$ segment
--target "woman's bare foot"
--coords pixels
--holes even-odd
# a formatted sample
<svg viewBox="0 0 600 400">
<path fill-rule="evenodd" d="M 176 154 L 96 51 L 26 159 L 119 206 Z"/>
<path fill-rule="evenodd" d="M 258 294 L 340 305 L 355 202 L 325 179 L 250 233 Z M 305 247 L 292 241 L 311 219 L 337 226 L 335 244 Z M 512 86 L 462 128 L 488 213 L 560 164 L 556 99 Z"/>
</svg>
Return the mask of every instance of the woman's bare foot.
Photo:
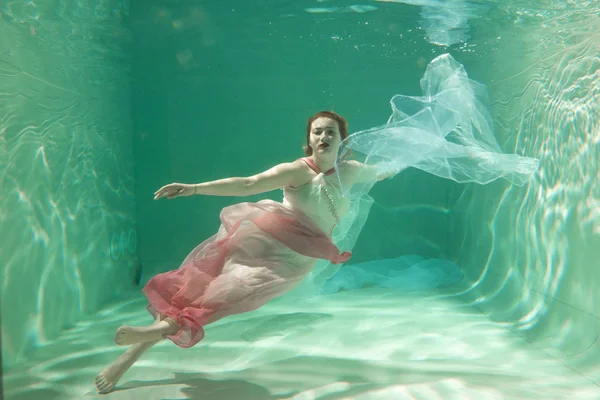
<svg viewBox="0 0 600 400">
<path fill-rule="evenodd" d="M 120 358 L 113 362 L 95 377 L 95 384 L 98 394 L 104 394 L 108 393 L 112 391 L 123 374 L 127 371 L 129 367 L 125 361 Z"/>
<path fill-rule="evenodd" d="M 95 385 L 98 393 L 105 394 L 111 392 L 115 387 L 118 381 L 123 375 L 135 362 L 144 352 L 160 341 L 159 339 L 154 341 L 149 341 L 137 344 L 131 347 L 116 360 L 95 377 Z"/>
<path fill-rule="evenodd" d="M 176 333 L 179 328 L 173 321 L 169 319 L 164 320 L 147 327 L 134 327 L 126 325 L 119 327 L 116 332 L 114 340 L 117 345 L 130 345 L 150 341 L 154 341 L 162 339 L 164 335 Z"/>
</svg>

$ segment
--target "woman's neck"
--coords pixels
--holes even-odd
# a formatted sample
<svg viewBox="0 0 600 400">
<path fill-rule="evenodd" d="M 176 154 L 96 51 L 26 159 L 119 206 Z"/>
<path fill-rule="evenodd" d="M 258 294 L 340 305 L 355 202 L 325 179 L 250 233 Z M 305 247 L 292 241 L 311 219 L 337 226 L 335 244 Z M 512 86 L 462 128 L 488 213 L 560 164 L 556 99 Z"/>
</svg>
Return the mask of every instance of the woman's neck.
<svg viewBox="0 0 600 400">
<path fill-rule="evenodd" d="M 321 157 L 315 156 L 314 152 L 310 157 L 314 163 L 319 169 L 320 171 L 324 173 L 328 171 L 334 167 L 335 165 L 335 157 Z"/>
</svg>

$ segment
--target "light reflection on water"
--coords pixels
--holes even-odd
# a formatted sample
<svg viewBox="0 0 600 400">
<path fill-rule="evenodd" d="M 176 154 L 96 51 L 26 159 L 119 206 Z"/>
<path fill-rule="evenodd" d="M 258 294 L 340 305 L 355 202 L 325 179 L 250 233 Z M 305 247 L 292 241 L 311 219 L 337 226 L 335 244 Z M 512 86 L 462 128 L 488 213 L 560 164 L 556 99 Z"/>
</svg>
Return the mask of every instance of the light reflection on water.
<svg viewBox="0 0 600 400">
<path fill-rule="evenodd" d="M 571 13 L 523 11 L 514 23 L 518 25 L 523 17 L 540 29 L 518 28 L 511 43 L 509 38 L 493 59 L 497 69 L 491 88 L 493 109 L 498 134 L 508 151 L 520 151 L 541 159 L 540 171 L 528 187 L 468 188 L 470 194 L 458 207 L 468 219 L 475 222 L 475 229 L 465 231 L 464 249 L 474 249 L 473 254 L 462 253 L 459 263 L 471 271 L 474 284 L 469 290 L 478 300 L 478 307 L 495 319 L 512 323 L 515 331 L 540 345 L 546 351 L 596 382 L 600 374 L 595 366 L 600 352 L 598 333 L 600 326 L 596 287 L 600 277 L 595 266 L 599 253 L 600 238 L 595 228 L 598 202 L 600 198 L 597 182 L 599 171 L 600 110 L 598 106 L 600 81 L 599 37 L 596 32 L 599 21 L 583 13 L 584 4 Z M 526 67 L 513 74 L 511 50 L 512 45 L 527 49 L 520 60 Z M 492 245 L 491 250 L 476 250 L 483 236 Z"/>
</svg>

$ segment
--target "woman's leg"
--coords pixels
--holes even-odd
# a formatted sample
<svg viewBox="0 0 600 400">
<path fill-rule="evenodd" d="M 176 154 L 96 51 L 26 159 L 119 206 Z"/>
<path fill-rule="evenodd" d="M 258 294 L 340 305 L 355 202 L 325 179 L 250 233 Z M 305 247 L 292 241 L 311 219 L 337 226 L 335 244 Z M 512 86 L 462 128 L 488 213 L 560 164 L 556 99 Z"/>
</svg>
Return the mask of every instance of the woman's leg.
<svg viewBox="0 0 600 400">
<path fill-rule="evenodd" d="M 163 339 L 162 335 L 153 339 L 142 341 L 133 345 L 118 358 L 97 375 L 95 379 L 95 383 L 98 393 L 105 394 L 111 392 L 114 388 L 119 380 L 123 375 L 137 360 L 141 355 L 153 346 L 158 343 Z M 175 327 L 179 328 L 173 319 L 167 318 L 161 321 L 159 316 L 154 322 L 153 325 L 147 328 L 152 328 L 154 333 L 166 331 L 164 334 L 175 333 Z M 165 329 L 165 324 L 170 327 Z"/>
<path fill-rule="evenodd" d="M 98 393 L 103 394 L 111 392 L 114 388 L 119 380 L 123 375 L 137 360 L 143 353 L 162 340 L 161 338 L 157 340 L 141 342 L 132 346 L 123 353 L 118 359 L 113 362 L 95 377 L 95 385 Z"/>
<path fill-rule="evenodd" d="M 169 317 L 161 321 L 156 321 L 153 325 L 145 327 L 135 327 L 124 325 L 117 329 L 114 340 L 117 345 L 130 345 L 143 342 L 161 340 L 165 335 L 174 334 L 179 330 L 179 327 L 175 321 Z"/>
</svg>

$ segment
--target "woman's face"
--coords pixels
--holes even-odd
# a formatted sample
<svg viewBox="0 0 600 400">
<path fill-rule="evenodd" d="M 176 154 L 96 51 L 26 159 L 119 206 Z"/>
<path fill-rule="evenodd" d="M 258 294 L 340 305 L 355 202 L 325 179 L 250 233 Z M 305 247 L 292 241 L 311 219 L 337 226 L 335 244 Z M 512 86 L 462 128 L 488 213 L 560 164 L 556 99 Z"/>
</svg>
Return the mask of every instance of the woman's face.
<svg viewBox="0 0 600 400">
<path fill-rule="evenodd" d="M 341 136 L 338 125 L 336 121 L 326 117 L 320 117 L 312 121 L 309 142 L 315 156 L 333 155 L 335 158 L 341 143 Z"/>
</svg>

